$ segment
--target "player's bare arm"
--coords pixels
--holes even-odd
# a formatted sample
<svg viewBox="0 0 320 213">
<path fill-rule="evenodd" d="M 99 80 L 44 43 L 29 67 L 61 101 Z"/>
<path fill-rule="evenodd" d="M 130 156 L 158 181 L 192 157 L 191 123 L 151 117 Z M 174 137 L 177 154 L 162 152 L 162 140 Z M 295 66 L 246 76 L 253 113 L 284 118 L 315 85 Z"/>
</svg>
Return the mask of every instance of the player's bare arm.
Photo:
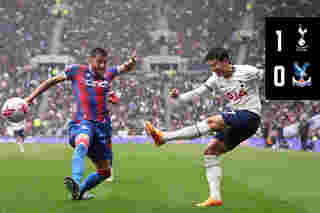
<svg viewBox="0 0 320 213">
<path fill-rule="evenodd" d="M 127 72 L 134 70 L 134 69 L 136 65 L 136 50 L 134 51 L 133 52 L 130 59 L 125 63 L 119 66 L 119 71 L 121 74 Z"/>
<path fill-rule="evenodd" d="M 194 99 L 195 98 L 200 97 L 206 93 L 210 93 L 208 92 L 214 93 L 214 86 L 216 79 L 216 77 L 212 76 L 203 84 L 199 87 L 183 94 L 180 94 L 179 90 L 175 88 L 171 91 L 170 96 L 175 99 L 176 99 L 179 104 L 188 102 Z M 210 65 L 211 72 L 216 74 L 218 76 L 222 76 L 225 78 L 230 78 L 232 75 L 234 71 L 233 67 L 230 63 L 228 59 L 224 59 L 220 61 L 216 59 L 212 59 L 206 58 L 205 60 L 208 65 Z"/>
<path fill-rule="evenodd" d="M 214 86 L 213 86 L 215 79 L 215 77 L 210 77 L 207 81 L 197 88 L 195 89 L 182 94 L 180 94 L 180 91 L 176 88 L 172 89 L 170 93 L 170 97 L 172 98 L 172 101 L 171 101 L 175 107 L 179 106 L 182 103 L 186 103 L 191 101 L 195 98 L 198 98 L 206 94 L 214 93 Z"/>
<path fill-rule="evenodd" d="M 40 86 L 33 91 L 29 96 L 25 98 L 25 101 L 29 104 L 33 103 L 32 102 L 36 97 L 44 92 L 53 86 L 61 82 L 66 80 L 66 76 L 64 75 L 58 75 L 54 77 L 47 80 L 40 84 Z"/>
<path fill-rule="evenodd" d="M 180 103 L 185 103 L 190 101 L 197 97 L 201 97 L 204 93 L 209 92 L 210 92 L 210 89 L 205 85 L 201 85 L 201 86 L 195 89 L 185 93 L 181 94 L 180 94 L 179 90 L 175 88 L 171 90 L 170 97 L 177 100 Z"/>
</svg>

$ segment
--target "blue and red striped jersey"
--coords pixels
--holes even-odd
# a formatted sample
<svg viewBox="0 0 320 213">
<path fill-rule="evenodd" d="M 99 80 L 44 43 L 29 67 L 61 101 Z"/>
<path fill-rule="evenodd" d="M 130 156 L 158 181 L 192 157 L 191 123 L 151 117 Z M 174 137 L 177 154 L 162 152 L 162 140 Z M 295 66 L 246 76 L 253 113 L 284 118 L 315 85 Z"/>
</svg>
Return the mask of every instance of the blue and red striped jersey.
<svg viewBox="0 0 320 213">
<path fill-rule="evenodd" d="M 66 78 L 72 82 L 72 86 L 75 99 L 75 104 L 76 108 L 73 115 L 73 120 L 77 122 L 84 120 L 90 120 L 100 122 L 108 122 L 109 120 L 108 98 L 110 86 L 111 81 L 119 74 L 118 68 L 111 68 L 107 70 L 103 76 L 91 70 L 89 66 L 85 65 L 73 65 L 66 68 L 65 71 Z"/>
</svg>

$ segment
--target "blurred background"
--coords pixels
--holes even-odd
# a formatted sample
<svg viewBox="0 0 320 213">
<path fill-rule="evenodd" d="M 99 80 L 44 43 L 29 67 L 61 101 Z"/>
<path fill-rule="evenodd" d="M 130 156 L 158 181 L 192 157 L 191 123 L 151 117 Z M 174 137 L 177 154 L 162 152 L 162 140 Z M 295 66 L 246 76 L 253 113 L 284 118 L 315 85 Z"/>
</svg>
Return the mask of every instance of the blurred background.
<svg viewBox="0 0 320 213">
<path fill-rule="evenodd" d="M 173 130 L 193 123 L 225 109 L 225 102 L 222 96 L 198 98 L 177 110 L 171 109 L 167 97 L 169 89 L 178 88 L 183 92 L 196 88 L 211 76 L 208 67 L 201 62 L 208 49 L 213 46 L 223 46 L 232 50 L 234 63 L 249 64 L 264 69 L 265 47 L 264 17 L 319 17 L 320 2 L 308 0 L 155 0 L 29 0 L 0 0 L 0 103 L 13 96 L 25 97 L 44 80 L 61 72 L 66 65 L 73 63 L 86 63 L 88 50 L 100 46 L 106 48 L 109 54 L 109 65 L 114 66 L 126 61 L 134 48 L 138 50 L 139 60 L 137 71 L 113 81 L 112 88 L 120 99 L 120 104 L 111 106 L 114 135 L 144 135 L 144 121 L 149 120 L 159 128 Z M 67 136 L 66 123 L 71 119 L 73 94 L 69 83 L 62 83 L 39 97 L 35 102 L 27 118 L 26 135 L 33 136 L 54 136 L 63 137 Z M 283 137 L 283 128 L 309 118 L 320 112 L 320 103 L 316 101 L 266 101 L 264 97 L 264 82 L 261 80 L 261 90 L 263 110 L 262 124 L 256 136 L 266 138 L 266 146 L 275 144 L 275 138 L 285 141 Z M 307 130 L 307 135 L 310 141 L 304 150 L 312 150 L 320 135 L 320 129 Z M 0 125 L 0 135 L 7 135 L 5 122 L 1 120 Z M 50 54 L 58 57 L 49 58 Z"/>
</svg>

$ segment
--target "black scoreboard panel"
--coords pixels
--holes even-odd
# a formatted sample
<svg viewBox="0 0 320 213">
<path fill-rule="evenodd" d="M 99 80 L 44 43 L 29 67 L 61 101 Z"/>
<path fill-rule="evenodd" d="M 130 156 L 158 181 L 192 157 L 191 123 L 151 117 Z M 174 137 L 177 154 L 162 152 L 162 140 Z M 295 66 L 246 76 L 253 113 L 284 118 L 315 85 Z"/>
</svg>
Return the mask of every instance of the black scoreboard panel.
<svg viewBox="0 0 320 213">
<path fill-rule="evenodd" d="M 271 17 L 265 19 L 266 35 L 266 48 L 265 52 L 266 56 L 265 85 L 266 99 L 271 100 L 316 100 L 320 99 L 320 71 L 320 53 L 316 53 L 320 46 L 319 44 L 320 40 L 319 26 L 320 28 L 320 18 L 281 18 Z"/>
</svg>

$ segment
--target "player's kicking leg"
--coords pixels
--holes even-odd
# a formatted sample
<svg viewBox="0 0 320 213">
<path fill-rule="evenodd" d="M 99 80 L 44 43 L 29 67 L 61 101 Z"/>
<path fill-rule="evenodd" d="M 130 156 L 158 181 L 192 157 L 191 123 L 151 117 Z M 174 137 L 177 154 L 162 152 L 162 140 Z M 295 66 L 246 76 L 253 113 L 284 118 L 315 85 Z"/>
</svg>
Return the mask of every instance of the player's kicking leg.
<svg viewBox="0 0 320 213">
<path fill-rule="evenodd" d="M 206 170 L 206 175 L 208 180 L 210 191 L 209 198 L 203 202 L 195 205 L 199 207 L 220 206 L 223 204 L 221 193 L 222 171 L 220 160 L 221 155 L 235 148 L 239 144 L 253 135 L 257 130 L 260 124 L 260 117 L 256 114 L 243 109 L 235 112 L 229 112 L 221 113 L 221 115 L 214 116 L 193 126 L 189 127 L 173 132 L 162 132 L 156 129 L 149 123 L 147 123 L 146 128 L 147 132 L 153 137 L 155 144 L 159 146 L 170 140 L 193 138 L 202 134 L 206 133 L 210 130 L 219 131 L 215 138 L 208 146 L 204 152 L 204 163 Z"/>
<path fill-rule="evenodd" d="M 151 135 L 156 145 L 160 146 L 171 140 L 186 139 L 190 139 L 194 138 L 199 137 L 206 134 L 210 131 L 220 131 L 225 130 L 226 126 L 222 115 L 217 115 L 211 117 L 192 126 L 186 127 L 182 129 L 176 131 L 170 132 L 163 132 L 153 127 L 150 122 L 146 122 L 146 129 L 147 133 Z M 210 195 L 207 201 L 197 204 L 197 206 L 222 206 L 221 189 L 222 170 L 220 164 L 220 155 L 224 153 L 226 149 L 225 148 L 223 142 L 218 141 L 214 140 L 208 147 L 205 153 L 205 160 L 206 174 L 208 179 L 210 191 Z"/>
<path fill-rule="evenodd" d="M 224 129 L 225 127 L 224 121 L 222 115 L 217 115 L 210 117 L 207 119 L 197 123 L 194 125 L 190 126 L 174 131 L 168 132 L 164 132 L 152 126 L 152 125 L 148 120 L 145 127 L 146 131 L 153 139 L 156 146 L 160 146 L 168 142 L 168 141 L 177 140 L 191 139 L 201 137 L 199 136 L 205 135 L 210 131 L 220 131 Z"/>
</svg>

